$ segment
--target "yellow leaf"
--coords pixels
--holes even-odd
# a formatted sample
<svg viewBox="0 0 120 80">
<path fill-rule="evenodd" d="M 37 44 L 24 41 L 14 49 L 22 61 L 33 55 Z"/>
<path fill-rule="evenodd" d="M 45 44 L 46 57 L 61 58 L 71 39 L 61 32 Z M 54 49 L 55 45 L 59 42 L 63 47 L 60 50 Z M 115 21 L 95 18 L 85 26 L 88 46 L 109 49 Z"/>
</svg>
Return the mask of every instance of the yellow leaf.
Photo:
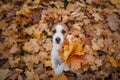
<svg viewBox="0 0 120 80">
<path fill-rule="evenodd" d="M 111 0 L 111 3 L 116 4 L 120 4 L 120 0 Z"/>
<path fill-rule="evenodd" d="M 63 72 L 60 77 L 55 76 L 49 80 L 68 80 L 66 76 L 65 76 Z"/>
<path fill-rule="evenodd" d="M 41 35 L 40 33 L 36 32 L 34 34 L 33 32 L 33 37 L 39 39 Z"/>
<path fill-rule="evenodd" d="M 64 49 L 64 54 L 63 52 L 64 58 L 64 60 L 67 60 L 70 55 L 71 55 L 75 48 L 76 43 L 75 45 L 75 43 L 70 43 L 70 44 L 65 46 Z"/>
<path fill-rule="evenodd" d="M 49 80 L 58 80 L 57 77 L 54 77 Z"/>
<path fill-rule="evenodd" d="M 83 55 L 81 54 L 82 48 L 82 44 L 79 44 L 75 52 L 75 54 L 79 55 Z"/>
<path fill-rule="evenodd" d="M 88 70 L 88 66 L 84 66 L 83 68 L 83 72 L 87 71 Z"/>
<path fill-rule="evenodd" d="M 13 30 L 8 30 L 8 34 L 12 34 L 16 31 Z"/>
<path fill-rule="evenodd" d="M 44 61 L 45 67 L 47 67 L 51 66 L 51 61 Z"/>
<path fill-rule="evenodd" d="M 64 54 L 64 60 L 67 60 L 70 54 L 70 52 L 69 51 L 65 51 L 63 54 Z"/>
<path fill-rule="evenodd" d="M 56 20 L 58 17 L 58 15 L 57 14 L 53 14 L 53 15 L 55 18 Z"/>
<path fill-rule="evenodd" d="M 75 43 L 70 43 L 69 46 L 69 52 L 71 53 L 73 51 Z"/>
<path fill-rule="evenodd" d="M 57 79 L 60 80 L 68 80 L 66 76 L 62 73 L 62 75 Z"/>
<path fill-rule="evenodd" d="M 110 57 L 109 59 L 112 66 L 113 67 L 118 67 L 118 64 L 117 59 L 116 61 L 114 57 Z"/>
<path fill-rule="evenodd" d="M 39 4 L 40 0 L 34 0 L 35 5 L 36 4 Z"/>
<path fill-rule="evenodd" d="M 45 0 L 43 0 L 43 4 L 47 6 L 49 6 L 49 1 Z"/>
</svg>

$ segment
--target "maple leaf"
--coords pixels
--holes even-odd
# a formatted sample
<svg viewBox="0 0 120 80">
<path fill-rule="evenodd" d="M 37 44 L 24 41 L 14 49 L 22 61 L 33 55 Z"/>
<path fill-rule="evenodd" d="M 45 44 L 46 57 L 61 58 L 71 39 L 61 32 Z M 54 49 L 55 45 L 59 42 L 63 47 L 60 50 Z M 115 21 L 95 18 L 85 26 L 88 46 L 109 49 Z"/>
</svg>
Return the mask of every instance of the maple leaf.
<svg viewBox="0 0 120 80">
<path fill-rule="evenodd" d="M 31 53 L 35 53 L 39 51 L 40 47 L 38 44 L 37 39 L 30 39 L 30 41 L 29 42 L 25 42 L 23 47 L 23 51 L 24 50 Z"/>
</svg>

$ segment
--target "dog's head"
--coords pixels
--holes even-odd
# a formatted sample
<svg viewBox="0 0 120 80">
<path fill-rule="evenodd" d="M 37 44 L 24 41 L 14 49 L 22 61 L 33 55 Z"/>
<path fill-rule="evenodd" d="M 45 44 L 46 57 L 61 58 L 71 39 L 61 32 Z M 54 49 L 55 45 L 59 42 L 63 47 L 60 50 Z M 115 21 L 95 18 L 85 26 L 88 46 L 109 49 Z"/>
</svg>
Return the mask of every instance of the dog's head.
<svg viewBox="0 0 120 80">
<path fill-rule="evenodd" d="M 53 36 L 53 43 L 56 44 L 62 44 L 64 40 L 64 35 L 65 31 L 63 26 L 59 24 L 58 24 L 53 31 L 54 35 Z"/>
</svg>

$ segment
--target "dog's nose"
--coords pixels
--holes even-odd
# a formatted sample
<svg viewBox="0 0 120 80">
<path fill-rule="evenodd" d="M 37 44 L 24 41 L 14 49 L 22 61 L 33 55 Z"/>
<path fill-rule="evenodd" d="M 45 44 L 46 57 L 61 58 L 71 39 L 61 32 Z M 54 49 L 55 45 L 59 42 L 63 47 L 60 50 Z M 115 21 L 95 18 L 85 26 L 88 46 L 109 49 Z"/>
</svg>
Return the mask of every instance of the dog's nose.
<svg viewBox="0 0 120 80">
<path fill-rule="evenodd" d="M 57 44 L 58 43 L 59 43 L 61 39 L 58 37 L 56 39 Z"/>
</svg>

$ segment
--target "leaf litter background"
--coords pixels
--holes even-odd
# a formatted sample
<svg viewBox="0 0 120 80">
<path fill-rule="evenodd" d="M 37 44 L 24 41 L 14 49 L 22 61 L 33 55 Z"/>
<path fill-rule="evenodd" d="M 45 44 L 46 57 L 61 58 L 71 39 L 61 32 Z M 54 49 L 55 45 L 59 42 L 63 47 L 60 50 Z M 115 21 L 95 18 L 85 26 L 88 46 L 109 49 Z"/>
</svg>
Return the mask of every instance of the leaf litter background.
<svg viewBox="0 0 120 80">
<path fill-rule="evenodd" d="M 0 80 L 116 80 L 120 79 L 120 1 L 118 0 L 0 0 Z M 88 69 L 82 72 L 81 73 L 77 78 L 74 73 L 70 72 L 63 72 L 62 76 L 59 78 L 56 77 L 52 68 L 51 67 L 51 59 L 50 61 L 51 55 L 52 43 L 51 39 L 53 34 L 52 35 L 53 26 L 58 23 L 62 23 L 65 24 L 68 28 L 69 29 L 66 33 L 66 35 L 69 34 L 73 35 L 75 41 L 80 41 L 84 45 L 83 50 L 84 51 L 88 53 L 93 55 L 96 59 L 94 64 L 90 65 Z M 71 62 L 69 63 L 74 65 L 75 61 Z"/>
</svg>

